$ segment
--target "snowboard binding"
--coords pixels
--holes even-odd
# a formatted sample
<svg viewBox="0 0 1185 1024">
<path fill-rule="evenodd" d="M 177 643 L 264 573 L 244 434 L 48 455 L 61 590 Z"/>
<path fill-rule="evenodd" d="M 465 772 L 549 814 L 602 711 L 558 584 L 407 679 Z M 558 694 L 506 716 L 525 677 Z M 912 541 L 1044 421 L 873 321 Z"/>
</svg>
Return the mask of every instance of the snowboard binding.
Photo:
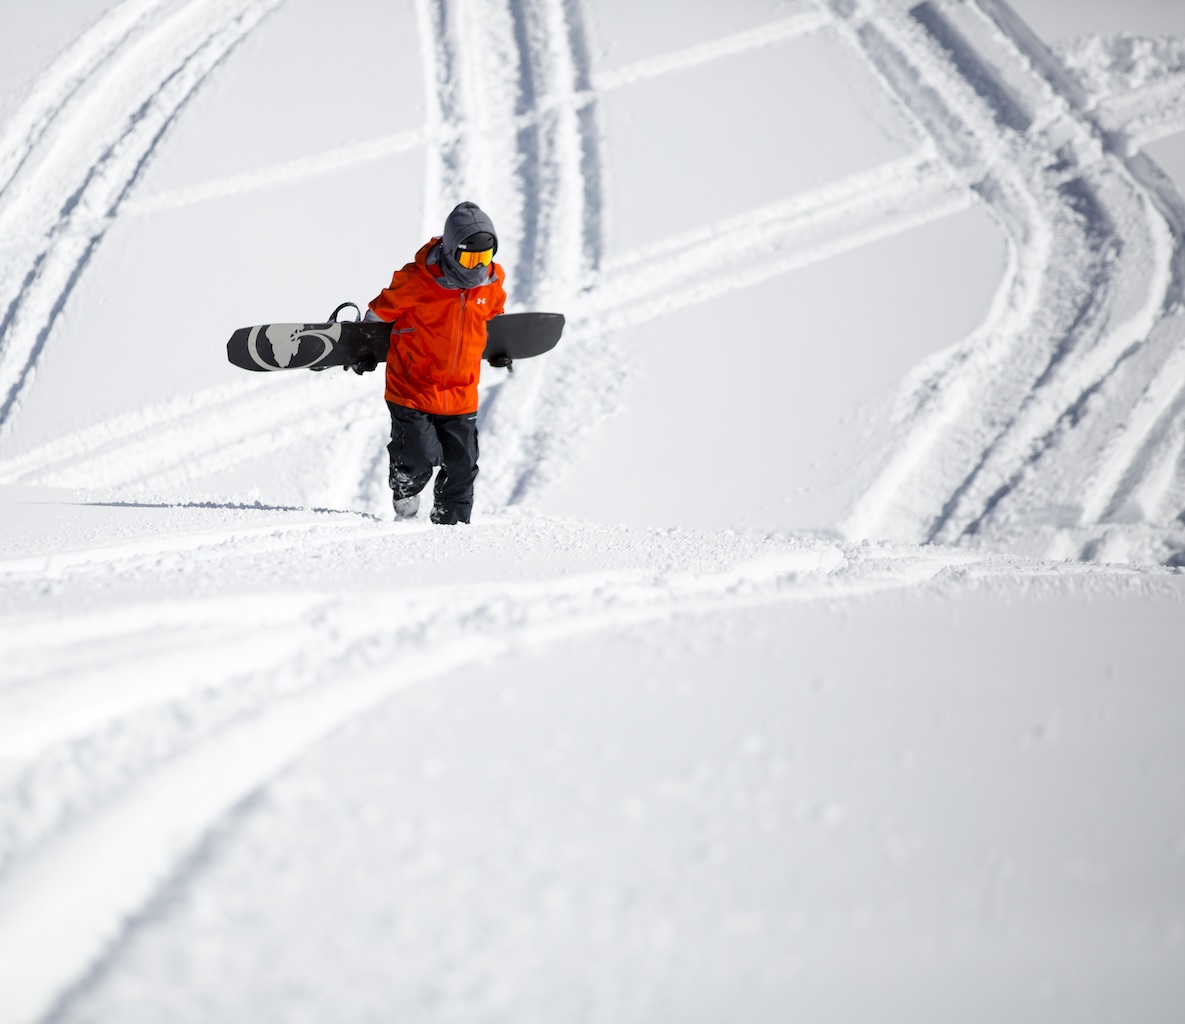
<svg viewBox="0 0 1185 1024">
<path fill-rule="evenodd" d="M 359 375 L 376 370 L 381 355 L 372 348 L 363 345 L 357 348 L 352 359 L 342 364 L 343 371 L 352 370 Z M 357 304 L 347 301 L 341 303 L 335 308 L 327 319 L 327 324 L 350 323 L 356 324 L 361 323 L 363 319 L 361 311 Z M 339 320 L 339 314 L 346 308 L 352 308 L 355 314 L 352 320 Z M 328 368 L 325 364 L 309 367 L 316 372 Z"/>
<path fill-rule="evenodd" d="M 330 315 L 327 322 L 332 323 L 339 322 L 338 315 L 341 311 L 347 307 L 353 308 L 355 314 L 353 321 L 345 321 L 357 323 L 362 321 L 362 315 L 360 309 L 354 302 L 346 301 L 337 306 Z"/>
</svg>

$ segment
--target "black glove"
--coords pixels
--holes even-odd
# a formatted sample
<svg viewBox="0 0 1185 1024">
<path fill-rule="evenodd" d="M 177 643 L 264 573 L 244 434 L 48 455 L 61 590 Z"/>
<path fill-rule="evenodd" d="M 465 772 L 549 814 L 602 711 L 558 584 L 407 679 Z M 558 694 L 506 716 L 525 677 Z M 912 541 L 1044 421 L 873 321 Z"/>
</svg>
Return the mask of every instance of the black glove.
<svg viewBox="0 0 1185 1024">
<path fill-rule="evenodd" d="M 501 368 L 506 368 L 509 372 L 513 372 L 513 360 L 507 356 L 501 355 L 492 357 L 488 361 L 491 366 Z"/>
<path fill-rule="evenodd" d="M 371 350 L 362 350 L 353 361 L 343 368 L 352 370 L 359 375 L 375 370 L 378 363 L 378 358 L 376 353 Z"/>
</svg>

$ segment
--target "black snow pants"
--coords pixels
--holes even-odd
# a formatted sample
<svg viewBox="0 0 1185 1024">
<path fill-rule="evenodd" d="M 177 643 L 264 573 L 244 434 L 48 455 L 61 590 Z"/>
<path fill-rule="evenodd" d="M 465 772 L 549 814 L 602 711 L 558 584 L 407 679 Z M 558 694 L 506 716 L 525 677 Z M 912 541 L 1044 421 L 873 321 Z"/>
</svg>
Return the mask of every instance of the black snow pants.
<svg viewBox="0 0 1185 1024">
<path fill-rule="evenodd" d="M 388 449 L 390 460 L 389 479 L 394 498 L 406 498 L 419 493 L 429 481 L 434 466 L 441 466 L 434 487 L 434 506 L 431 516 L 433 522 L 442 524 L 469 523 L 471 515 L 479 452 L 477 434 L 476 413 L 451 416 L 426 413 L 387 401 L 392 420 L 391 439 Z"/>
</svg>

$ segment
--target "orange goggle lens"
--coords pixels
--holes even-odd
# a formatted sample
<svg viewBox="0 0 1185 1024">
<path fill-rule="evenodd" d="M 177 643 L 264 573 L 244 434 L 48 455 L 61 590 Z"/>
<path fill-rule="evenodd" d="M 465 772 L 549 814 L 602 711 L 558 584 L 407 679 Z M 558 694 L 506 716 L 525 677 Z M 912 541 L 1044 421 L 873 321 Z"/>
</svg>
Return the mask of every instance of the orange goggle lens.
<svg viewBox="0 0 1185 1024">
<path fill-rule="evenodd" d="M 493 248 L 482 251 L 458 251 L 457 255 L 457 259 L 460 265 L 466 269 L 471 269 L 479 265 L 483 265 L 488 266 L 491 262 L 494 252 Z"/>
</svg>

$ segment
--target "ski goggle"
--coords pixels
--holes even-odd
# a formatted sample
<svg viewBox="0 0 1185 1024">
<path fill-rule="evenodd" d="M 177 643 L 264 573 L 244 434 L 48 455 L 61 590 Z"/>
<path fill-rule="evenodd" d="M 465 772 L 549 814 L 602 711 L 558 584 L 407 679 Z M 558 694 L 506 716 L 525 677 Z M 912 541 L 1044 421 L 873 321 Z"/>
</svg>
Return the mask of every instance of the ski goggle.
<svg viewBox="0 0 1185 1024">
<path fill-rule="evenodd" d="M 456 257 L 458 262 L 464 269 L 471 269 L 480 265 L 488 266 L 491 262 L 494 254 L 494 249 L 490 248 L 481 251 L 469 250 L 457 250 Z"/>
</svg>

